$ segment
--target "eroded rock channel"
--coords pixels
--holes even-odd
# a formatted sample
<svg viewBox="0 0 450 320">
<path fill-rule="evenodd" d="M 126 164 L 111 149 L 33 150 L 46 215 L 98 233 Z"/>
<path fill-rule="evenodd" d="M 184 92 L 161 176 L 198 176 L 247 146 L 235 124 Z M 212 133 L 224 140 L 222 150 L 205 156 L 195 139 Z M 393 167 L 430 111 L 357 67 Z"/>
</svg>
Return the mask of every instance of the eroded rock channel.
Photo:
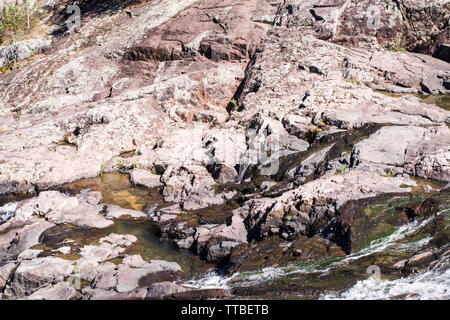
<svg viewBox="0 0 450 320">
<path fill-rule="evenodd" d="M 447 55 L 450 7 L 441 1 L 295 1 L 244 0 L 129 1 L 118 7 L 94 0 L 81 2 L 82 24 L 75 34 L 66 29 L 64 9 L 59 2 L 45 3 L 44 36 L 0 48 L 0 97 L 0 299 L 183 299 L 187 298 L 384 299 L 449 299 L 450 139 L 450 66 Z M 373 21 L 373 7 L 381 16 Z M 425 21 L 423 11 L 433 15 Z"/>
</svg>

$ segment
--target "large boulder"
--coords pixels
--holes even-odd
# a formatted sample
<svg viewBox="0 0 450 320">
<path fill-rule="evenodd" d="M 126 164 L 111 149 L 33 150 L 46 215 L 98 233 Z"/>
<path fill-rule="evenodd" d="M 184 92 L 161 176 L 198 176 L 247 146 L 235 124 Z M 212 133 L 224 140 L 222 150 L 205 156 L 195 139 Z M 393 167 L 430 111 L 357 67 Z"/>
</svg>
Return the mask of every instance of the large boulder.
<svg viewBox="0 0 450 320">
<path fill-rule="evenodd" d="M 77 293 L 76 289 L 72 287 L 66 282 L 58 282 L 58 283 L 44 287 L 36 291 L 26 298 L 29 300 L 69 300 L 73 299 L 77 297 Z"/>
<path fill-rule="evenodd" d="M 205 167 L 198 165 L 189 165 L 191 166 L 173 167 L 167 168 L 161 179 L 164 184 L 163 194 L 166 202 L 182 202 L 182 207 L 186 210 L 193 210 L 215 205 L 223 204 L 233 194 L 217 194 L 213 188 L 215 181 Z"/>
<path fill-rule="evenodd" d="M 174 280 L 178 278 L 182 268 L 177 263 L 158 260 L 150 260 L 149 262 L 145 262 L 140 256 L 136 259 L 131 256 L 126 259 L 123 264 L 119 265 L 117 276 L 117 285 L 116 290 L 119 292 L 128 292 L 150 284 L 157 282 L 161 279 Z"/>
<path fill-rule="evenodd" d="M 40 287 L 49 284 L 64 281 L 65 277 L 69 276 L 72 272 L 74 268 L 71 261 L 59 258 L 51 257 L 43 257 L 30 260 L 26 260 L 21 262 L 15 271 L 13 278 L 12 278 L 10 287 L 6 288 L 5 293 L 20 297 L 35 290 Z"/>
<path fill-rule="evenodd" d="M 450 141 L 450 129 L 446 126 L 442 126 L 429 128 L 425 128 L 413 126 L 393 126 L 389 127 L 384 127 L 369 137 L 369 138 L 358 143 L 355 147 L 352 154 L 352 165 L 365 170 L 380 172 L 382 174 L 406 173 L 417 176 L 446 182 L 450 181 L 450 169 L 449 164 L 450 158 L 450 154 L 448 150 L 448 141 Z"/>
<path fill-rule="evenodd" d="M 67 223 L 83 227 L 104 228 L 112 225 L 114 223 L 108 220 L 99 214 L 103 206 L 98 204 L 102 196 L 96 197 L 93 203 L 87 196 L 90 194 L 80 194 L 74 197 L 69 196 L 56 191 L 46 191 L 40 193 L 38 197 L 25 201 L 16 209 L 15 217 L 9 222 L 13 223 L 16 221 L 25 221 L 31 218 L 32 216 L 43 217 L 48 221 L 56 224 Z"/>
<path fill-rule="evenodd" d="M 141 169 L 135 169 L 131 172 L 130 177 L 130 179 L 132 183 L 150 188 L 158 187 L 163 185 L 160 181 L 160 176 L 151 172 Z"/>
<path fill-rule="evenodd" d="M 6 261 L 17 258 L 19 254 L 20 254 L 33 246 L 38 244 L 40 237 L 44 231 L 54 226 L 55 224 L 36 217 L 33 217 L 32 221 L 27 221 L 26 223 L 20 222 L 11 226 L 8 222 L 0 226 L 0 261 Z"/>
</svg>

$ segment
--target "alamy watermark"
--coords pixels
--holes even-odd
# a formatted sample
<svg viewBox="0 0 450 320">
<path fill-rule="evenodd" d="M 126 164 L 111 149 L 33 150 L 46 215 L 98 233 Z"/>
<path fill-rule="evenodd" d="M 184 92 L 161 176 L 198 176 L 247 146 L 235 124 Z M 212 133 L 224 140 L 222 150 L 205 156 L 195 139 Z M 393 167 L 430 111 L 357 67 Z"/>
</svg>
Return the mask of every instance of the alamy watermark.
<svg viewBox="0 0 450 320">
<path fill-rule="evenodd" d="M 69 286 L 77 290 L 80 290 L 81 288 L 81 280 L 82 276 L 78 270 L 78 269 L 75 265 L 72 275 L 67 278 L 66 281 Z"/>
<path fill-rule="evenodd" d="M 243 178 L 247 170 L 252 166 L 253 170 L 256 166 L 260 175 L 270 176 L 278 173 L 281 154 L 281 137 L 279 132 L 275 129 L 262 128 L 258 129 L 249 129 L 245 131 L 237 132 L 227 132 L 219 130 L 210 130 L 201 127 L 194 130 L 187 130 L 180 132 L 176 135 L 176 140 L 183 139 L 182 143 L 179 141 L 166 141 L 165 144 L 173 144 L 171 150 L 171 163 L 177 166 L 184 166 L 193 164 L 197 164 L 205 166 L 215 166 L 226 165 L 230 167 L 234 167 L 238 172 L 239 176 Z"/>
<path fill-rule="evenodd" d="M 369 29 L 376 30 L 380 29 L 382 26 L 382 8 L 384 12 L 387 17 L 389 27 L 391 27 L 395 24 L 396 12 L 396 7 L 392 4 L 393 5 L 382 6 L 376 5 L 372 5 L 368 7 L 367 12 L 367 26 Z"/>
<path fill-rule="evenodd" d="M 367 268 L 366 273 L 370 275 L 370 277 L 369 278 L 377 282 L 379 282 L 381 279 L 381 270 L 379 266 L 376 265 L 372 265 Z"/>
<path fill-rule="evenodd" d="M 68 19 L 66 21 L 66 25 L 70 34 L 81 28 L 81 10 L 79 6 L 77 5 L 68 5 L 66 8 L 66 13 L 70 15 Z"/>
</svg>

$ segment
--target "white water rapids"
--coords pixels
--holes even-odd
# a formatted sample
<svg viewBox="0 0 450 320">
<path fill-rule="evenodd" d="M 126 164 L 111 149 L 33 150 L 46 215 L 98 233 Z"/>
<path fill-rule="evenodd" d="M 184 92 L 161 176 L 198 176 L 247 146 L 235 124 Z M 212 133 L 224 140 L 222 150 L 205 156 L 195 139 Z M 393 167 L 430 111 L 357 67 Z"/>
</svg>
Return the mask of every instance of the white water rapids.
<svg viewBox="0 0 450 320">
<path fill-rule="evenodd" d="M 377 280 L 372 278 L 365 280 L 359 281 L 352 287 L 346 291 L 340 294 L 325 295 L 321 299 L 369 300 L 396 299 L 444 300 L 450 300 L 450 254 L 439 261 L 436 265 L 425 271 L 416 274 L 410 277 L 406 277 L 394 280 Z"/>
<path fill-rule="evenodd" d="M 17 202 L 11 202 L 13 203 L 8 203 L 2 206 L 0 206 L 0 224 L 5 222 L 9 220 L 13 215 L 15 211 L 17 206 Z"/>
<path fill-rule="evenodd" d="M 405 277 L 394 280 L 379 280 L 372 278 L 365 280 L 359 281 L 352 287 L 343 293 L 326 295 L 322 299 L 370 300 L 391 299 L 410 299 L 433 300 L 441 299 L 446 300 L 450 300 L 450 254 L 439 260 L 436 264 L 421 272 L 409 277 Z M 374 243 L 369 247 L 347 257 L 345 260 L 358 258 L 369 254 L 373 252 L 378 252 L 390 248 L 400 249 L 407 245 L 395 245 L 395 242 L 403 238 L 407 235 L 419 230 L 432 221 L 436 217 L 434 216 L 419 223 L 415 221 L 407 225 L 401 227 L 391 235 L 383 239 L 379 242 Z M 430 238 L 428 237 L 409 245 L 410 249 L 426 245 Z M 450 211 L 450 208 L 437 213 L 437 215 Z"/>
<path fill-rule="evenodd" d="M 256 272 L 236 273 L 229 277 L 221 276 L 214 272 L 210 272 L 204 278 L 186 281 L 183 285 L 193 288 L 209 289 L 214 288 L 229 289 L 236 285 L 244 285 L 268 280 L 298 273 L 321 272 L 326 272 L 332 268 L 336 268 L 359 258 L 378 252 L 389 250 L 399 251 L 406 250 L 418 250 L 429 242 L 430 236 L 413 243 L 402 244 L 397 241 L 420 230 L 433 220 L 436 215 L 420 222 L 415 221 L 400 227 L 392 234 L 384 238 L 373 241 L 370 246 L 350 255 L 339 261 L 330 264 L 326 269 L 314 270 L 293 266 L 264 268 Z M 356 283 L 353 287 L 342 293 L 335 293 L 322 296 L 321 299 L 393 299 L 397 298 L 408 299 L 450 299 L 450 255 L 441 259 L 439 263 L 429 269 L 415 275 L 394 280 L 377 280 L 370 278 Z M 436 214 L 439 215 L 450 210 L 446 209 Z"/>
<path fill-rule="evenodd" d="M 431 237 L 424 238 L 414 243 L 403 244 L 398 241 L 420 230 L 433 220 L 436 215 L 420 222 L 415 221 L 400 227 L 392 234 L 384 238 L 373 241 L 368 247 L 350 255 L 339 261 L 332 263 L 323 269 L 313 269 L 293 265 L 282 267 L 269 267 L 253 272 L 236 273 L 228 277 L 220 275 L 213 271 L 208 273 L 200 279 L 192 279 L 183 283 L 184 286 L 193 288 L 208 289 L 216 288 L 221 289 L 230 289 L 234 286 L 252 284 L 294 274 L 317 272 L 326 272 L 332 268 L 336 268 L 364 256 L 387 250 L 417 250 L 426 245 Z M 394 280 L 378 280 L 371 278 L 356 282 L 353 286 L 344 292 L 327 294 L 320 297 L 322 299 L 346 299 L 350 300 L 373 299 L 443 299 L 450 300 L 450 254 L 427 269 L 409 277 L 405 277 Z M 11 202 L 0 207 L 0 224 L 6 222 L 13 216 L 17 206 L 17 202 Z M 450 211 L 449 208 L 438 213 L 437 215 Z"/>
</svg>

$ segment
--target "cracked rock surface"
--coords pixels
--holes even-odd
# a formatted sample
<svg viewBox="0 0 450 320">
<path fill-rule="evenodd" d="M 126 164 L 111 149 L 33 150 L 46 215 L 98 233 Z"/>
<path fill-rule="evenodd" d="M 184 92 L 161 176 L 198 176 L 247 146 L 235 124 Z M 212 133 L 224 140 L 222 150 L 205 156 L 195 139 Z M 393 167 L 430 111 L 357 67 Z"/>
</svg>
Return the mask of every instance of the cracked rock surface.
<svg viewBox="0 0 450 320">
<path fill-rule="evenodd" d="M 65 25 L 63 1 L 38 1 L 46 10 L 41 23 L 44 33 L 0 48 L 0 299 L 126 299 L 268 297 L 292 294 L 317 298 L 324 291 L 321 281 L 328 281 L 330 291 L 342 292 L 365 276 L 365 267 L 376 264 L 395 278 L 441 263 L 448 254 L 448 214 L 448 184 L 450 180 L 450 89 L 449 38 L 450 4 L 441 0 L 185 0 L 129 1 L 120 5 L 104 0 L 81 1 L 81 27 L 73 33 Z M 370 253 L 329 274 L 317 276 L 322 264 L 333 263 L 397 232 L 398 228 L 429 223 L 397 250 Z M 314 265 L 314 273 L 287 283 L 240 281 L 247 271 L 281 267 L 291 263 Z M 193 280 L 189 269 L 193 262 L 230 276 L 237 285 L 226 289 L 205 289 Z M 341 271 L 349 282 L 337 281 Z M 148 243 L 159 243 L 162 254 Z"/>
</svg>

